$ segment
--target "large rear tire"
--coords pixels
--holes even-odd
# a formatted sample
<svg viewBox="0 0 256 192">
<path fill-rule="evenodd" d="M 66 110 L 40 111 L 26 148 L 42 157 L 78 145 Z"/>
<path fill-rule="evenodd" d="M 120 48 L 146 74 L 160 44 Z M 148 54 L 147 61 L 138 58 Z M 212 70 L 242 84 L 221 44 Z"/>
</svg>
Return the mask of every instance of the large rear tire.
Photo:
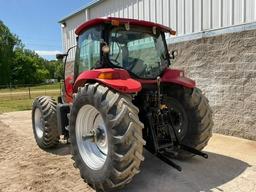
<svg viewBox="0 0 256 192">
<path fill-rule="evenodd" d="M 169 94 L 169 96 L 165 98 L 165 103 L 167 103 L 171 114 L 173 119 L 172 123 L 182 144 L 186 145 L 201 151 L 207 144 L 212 135 L 213 120 L 212 119 L 212 111 L 209 105 L 208 100 L 202 93 L 200 89 L 194 88 L 193 90 L 187 89 L 183 90 L 181 94 L 178 94 L 174 92 Z M 177 159 L 186 159 L 191 157 L 195 155 L 179 149 L 175 149 L 178 154 Z"/>
<path fill-rule="evenodd" d="M 32 106 L 32 123 L 34 136 L 37 143 L 39 147 L 43 149 L 52 148 L 56 146 L 59 142 L 59 135 L 57 127 L 56 103 L 55 100 L 50 97 L 46 96 L 42 96 L 35 99 Z"/>
<path fill-rule="evenodd" d="M 122 187 L 131 181 L 135 174 L 139 173 L 140 163 L 144 160 L 143 153 L 143 146 L 145 142 L 142 137 L 143 124 L 139 121 L 138 114 L 138 109 L 133 105 L 129 96 L 118 93 L 115 93 L 108 88 L 97 83 L 93 84 L 87 84 L 83 87 L 79 89 L 75 97 L 70 116 L 70 139 L 72 147 L 72 153 L 75 165 L 80 171 L 81 177 L 91 186 L 98 191 L 111 191 Z"/>
</svg>

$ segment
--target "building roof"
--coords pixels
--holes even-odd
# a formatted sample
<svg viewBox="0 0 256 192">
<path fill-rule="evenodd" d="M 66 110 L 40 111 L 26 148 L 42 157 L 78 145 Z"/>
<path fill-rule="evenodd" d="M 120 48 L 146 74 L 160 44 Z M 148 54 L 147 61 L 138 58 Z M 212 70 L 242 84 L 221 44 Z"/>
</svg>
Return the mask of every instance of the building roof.
<svg viewBox="0 0 256 192">
<path fill-rule="evenodd" d="M 62 18 L 59 22 L 59 23 L 63 23 L 64 22 L 68 19 L 80 13 L 89 8 L 93 7 L 97 5 L 103 1 L 105 0 L 94 0 L 92 1 L 83 7 L 77 10 Z"/>
<path fill-rule="evenodd" d="M 76 29 L 75 33 L 78 35 L 79 35 L 84 31 L 89 28 L 94 26 L 98 24 L 105 23 L 112 23 L 117 21 L 119 26 L 119 24 L 128 24 L 141 26 L 148 27 L 156 27 L 160 29 L 160 30 L 164 32 L 168 32 L 175 36 L 176 32 L 176 31 L 166 26 L 160 24 L 147 21 L 135 19 L 120 18 L 112 17 L 102 17 L 100 18 L 96 18 L 88 21 L 82 24 Z"/>
</svg>

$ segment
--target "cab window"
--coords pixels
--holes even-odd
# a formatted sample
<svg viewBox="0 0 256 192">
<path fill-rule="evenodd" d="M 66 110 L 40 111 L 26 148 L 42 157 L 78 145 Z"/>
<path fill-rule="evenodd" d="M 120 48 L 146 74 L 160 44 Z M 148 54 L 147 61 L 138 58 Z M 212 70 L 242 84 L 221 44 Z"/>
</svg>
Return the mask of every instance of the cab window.
<svg viewBox="0 0 256 192">
<path fill-rule="evenodd" d="M 89 29 L 83 33 L 79 38 L 76 57 L 76 64 L 78 68 L 78 72 L 79 74 L 84 71 L 89 70 L 96 68 L 100 66 L 100 49 L 101 31 L 100 26 Z"/>
</svg>

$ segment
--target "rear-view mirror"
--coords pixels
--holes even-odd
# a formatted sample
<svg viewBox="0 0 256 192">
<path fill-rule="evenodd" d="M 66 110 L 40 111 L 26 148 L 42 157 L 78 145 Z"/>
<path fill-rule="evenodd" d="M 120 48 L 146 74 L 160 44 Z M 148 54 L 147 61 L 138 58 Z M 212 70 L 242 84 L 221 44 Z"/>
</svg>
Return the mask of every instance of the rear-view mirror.
<svg viewBox="0 0 256 192">
<path fill-rule="evenodd" d="M 176 50 L 171 50 L 173 51 L 169 51 L 170 60 L 171 59 L 175 59 L 178 54 L 178 51 Z"/>
<path fill-rule="evenodd" d="M 63 60 L 63 58 L 68 56 L 68 54 L 56 54 L 56 59 L 59 60 Z"/>
</svg>

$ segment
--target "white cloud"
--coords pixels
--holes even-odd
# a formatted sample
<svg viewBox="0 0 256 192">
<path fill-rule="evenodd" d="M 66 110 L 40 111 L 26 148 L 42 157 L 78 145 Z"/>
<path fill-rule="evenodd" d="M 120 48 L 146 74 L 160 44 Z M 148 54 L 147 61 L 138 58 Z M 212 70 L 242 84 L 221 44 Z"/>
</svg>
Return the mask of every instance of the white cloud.
<svg viewBox="0 0 256 192">
<path fill-rule="evenodd" d="M 49 51 L 39 50 L 34 51 L 39 55 L 42 56 L 55 56 L 56 54 L 60 54 L 61 52 L 56 50 L 54 51 Z"/>
</svg>

